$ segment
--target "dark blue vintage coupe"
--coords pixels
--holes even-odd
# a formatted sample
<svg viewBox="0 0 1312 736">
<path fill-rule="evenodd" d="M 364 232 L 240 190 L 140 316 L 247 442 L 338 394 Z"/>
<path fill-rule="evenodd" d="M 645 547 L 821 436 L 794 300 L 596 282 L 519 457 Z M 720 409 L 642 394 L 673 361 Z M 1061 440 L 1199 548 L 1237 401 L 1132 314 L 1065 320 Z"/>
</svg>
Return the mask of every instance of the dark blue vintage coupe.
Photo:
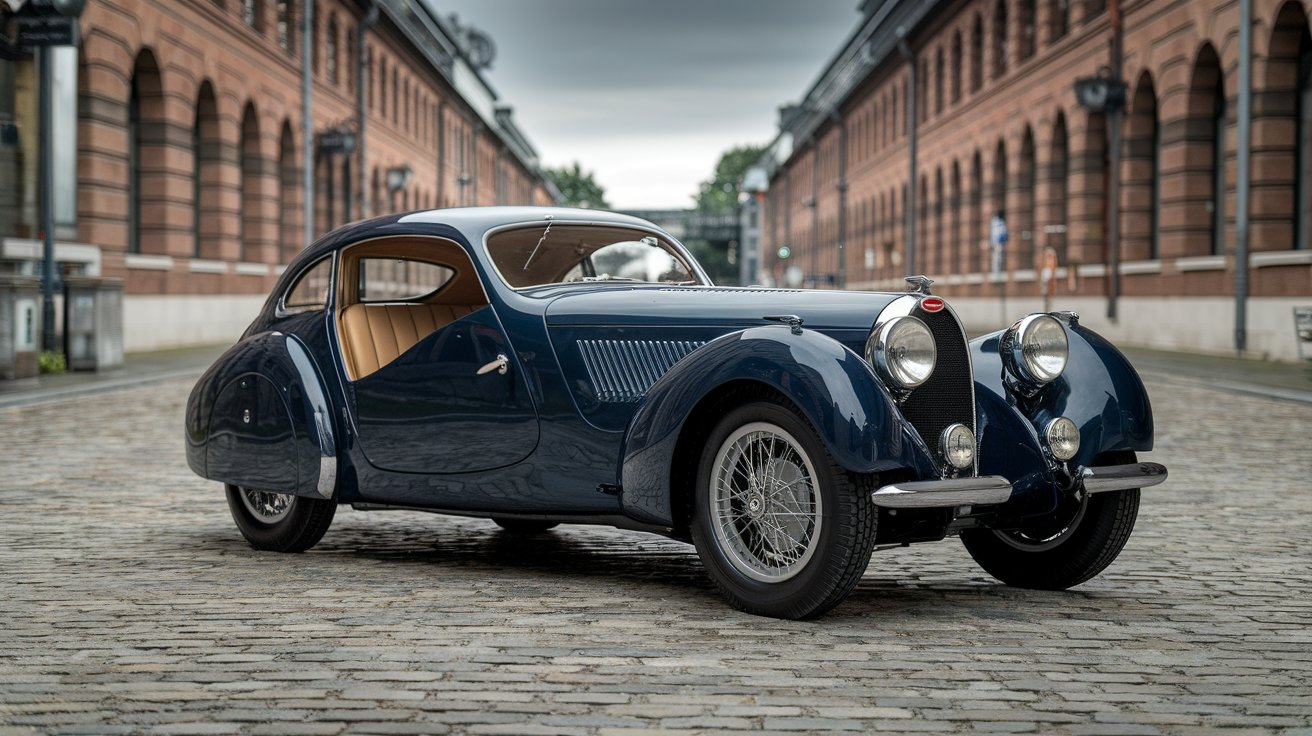
<svg viewBox="0 0 1312 736">
<path fill-rule="evenodd" d="M 1133 529 L 1142 488 L 1163 482 L 1166 469 L 1135 457 L 1153 446 L 1153 417 L 1144 387 L 1124 356 L 1068 313 L 1027 315 L 1006 330 L 968 341 L 953 310 L 919 278 L 906 294 L 715 287 L 685 249 L 668 234 L 638 218 L 585 210 L 493 207 L 430 211 L 374 219 L 337 230 L 295 257 L 255 322 L 196 384 L 186 414 L 187 457 L 194 472 L 225 484 L 231 512 L 241 533 L 256 549 L 295 552 L 313 547 L 328 529 L 338 503 L 361 509 L 410 509 L 490 518 L 510 533 L 539 533 L 562 522 L 602 524 L 657 533 L 693 543 L 711 578 L 734 607 L 784 619 L 817 616 L 841 602 L 862 576 L 874 549 L 959 536 L 982 569 L 1009 585 L 1061 590 L 1088 580 L 1113 562 Z"/>
</svg>

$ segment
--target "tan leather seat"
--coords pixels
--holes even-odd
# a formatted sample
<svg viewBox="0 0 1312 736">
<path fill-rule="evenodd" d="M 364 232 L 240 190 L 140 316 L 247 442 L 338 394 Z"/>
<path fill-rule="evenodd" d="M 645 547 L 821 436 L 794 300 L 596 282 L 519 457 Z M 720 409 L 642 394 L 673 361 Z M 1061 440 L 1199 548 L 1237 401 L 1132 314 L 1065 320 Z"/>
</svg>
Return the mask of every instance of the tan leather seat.
<svg viewBox="0 0 1312 736">
<path fill-rule="evenodd" d="M 365 377 L 393 361 L 421 340 L 446 325 L 486 305 L 433 304 L 413 303 L 381 304 L 359 303 L 347 307 L 341 314 L 341 331 L 345 339 L 345 357 L 351 377 L 355 380 Z"/>
</svg>

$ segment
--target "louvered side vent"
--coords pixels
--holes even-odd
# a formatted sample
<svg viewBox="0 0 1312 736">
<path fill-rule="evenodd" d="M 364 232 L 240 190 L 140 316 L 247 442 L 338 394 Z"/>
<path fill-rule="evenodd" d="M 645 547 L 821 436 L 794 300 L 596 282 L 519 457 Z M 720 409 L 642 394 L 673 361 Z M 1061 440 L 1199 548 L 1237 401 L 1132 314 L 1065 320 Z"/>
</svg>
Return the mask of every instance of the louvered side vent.
<svg viewBox="0 0 1312 736">
<path fill-rule="evenodd" d="M 911 313 L 925 322 L 934 337 L 937 350 L 937 363 L 931 378 L 910 393 L 901 406 L 904 416 L 915 427 L 938 460 L 940 434 L 948 425 L 959 422 L 976 431 L 973 377 L 966 335 L 955 315 L 948 308 L 934 314 L 917 309 Z"/>
<path fill-rule="evenodd" d="M 689 341 L 605 340 L 579 340 L 578 345 L 598 401 L 615 403 L 634 402 L 641 399 L 654 383 L 678 361 L 706 343 Z"/>
</svg>

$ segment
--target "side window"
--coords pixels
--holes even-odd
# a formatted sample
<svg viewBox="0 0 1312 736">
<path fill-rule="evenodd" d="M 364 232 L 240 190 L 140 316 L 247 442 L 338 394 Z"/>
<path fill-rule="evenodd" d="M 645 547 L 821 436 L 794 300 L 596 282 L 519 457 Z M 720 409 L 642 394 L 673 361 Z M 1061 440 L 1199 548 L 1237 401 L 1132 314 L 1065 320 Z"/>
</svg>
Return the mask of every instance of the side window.
<svg viewBox="0 0 1312 736">
<path fill-rule="evenodd" d="M 285 313 L 295 313 L 325 309 L 326 307 L 332 272 L 331 265 L 332 259 L 329 255 L 304 271 L 287 292 L 283 301 L 283 308 Z"/>
<path fill-rule="evenodd" d="M 455 271 L 448 267 L 428 262 L 408 259 L 363 257 L 359 260 L 357 300 L 361 302 L 380 302 L 412 300 L 432 294 L 445 286 L 455 276 Z"/>
</svg>

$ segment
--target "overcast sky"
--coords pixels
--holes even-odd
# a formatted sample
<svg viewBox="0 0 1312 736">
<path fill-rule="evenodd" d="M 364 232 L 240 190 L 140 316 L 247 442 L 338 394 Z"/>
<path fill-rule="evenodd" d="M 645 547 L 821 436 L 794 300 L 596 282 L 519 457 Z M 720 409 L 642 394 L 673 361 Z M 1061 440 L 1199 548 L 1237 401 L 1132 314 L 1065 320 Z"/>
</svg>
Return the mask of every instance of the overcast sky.
<svg viewBox="0 0 1312 736">
<path fill-rule="evenodd" d="M 709 178 L 720 152 L 737 144 L 765 144 L 774 136 L 778 105 L 800 98 L 858 20 L 857 0 L 427 0 L 443 16 L 453 13 L 491 35 L 498 52 L 487 78 L 504 102 L 513 106 L 517 122 L 539 152 L 545 165 L 557 166 L 576 160 L 596 176 L 612 206 L 619 209 L 687 207 L 700 181 Z"/>
</svg>

